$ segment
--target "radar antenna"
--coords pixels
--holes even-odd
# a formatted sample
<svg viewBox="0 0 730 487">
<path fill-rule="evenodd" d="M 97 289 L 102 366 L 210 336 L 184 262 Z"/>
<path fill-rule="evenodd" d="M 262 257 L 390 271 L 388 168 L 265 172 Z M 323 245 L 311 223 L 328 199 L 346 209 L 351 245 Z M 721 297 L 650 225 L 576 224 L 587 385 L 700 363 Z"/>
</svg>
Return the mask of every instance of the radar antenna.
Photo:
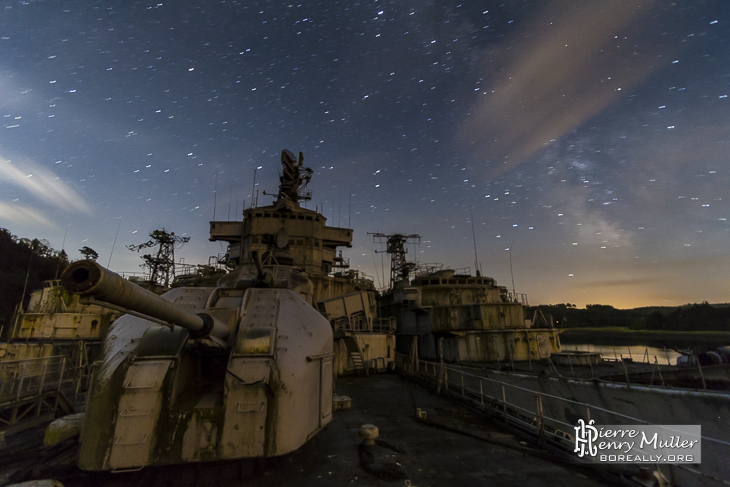
<svg viewBox="0 0 730 487">
<path fill-rule="evenodd" d="M 283 150 L 281 154 L 281 160 L 283 171 L 280 177 L 280 183 L 279 190 L 275 204 L 279 209 L 299 207 L 299 201 L 307 201 L 311 200 L 312 192 L 307 187 L 313 173 L 313 169 L 303 166 L 303 153 L 300 151 L 298 160 L 290 150 Z"/>
</svg>

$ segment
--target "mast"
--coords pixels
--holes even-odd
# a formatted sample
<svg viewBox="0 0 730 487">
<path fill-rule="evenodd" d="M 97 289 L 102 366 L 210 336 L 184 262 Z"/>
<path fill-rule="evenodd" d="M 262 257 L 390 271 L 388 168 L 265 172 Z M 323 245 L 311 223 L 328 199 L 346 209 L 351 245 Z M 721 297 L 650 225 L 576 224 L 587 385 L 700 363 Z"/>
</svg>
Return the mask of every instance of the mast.
<svg viewBox="0 0 730 487">
<path fill-rule="evenodd" d="M 175 245 L 188 242 L 191 238 L 187 237 L 176 236 L 174 232 L 167 232 L 164 228 L 161 230 L 155 230 L 149 234 L 151 240 L 142 244 L 136 245 L 127 245 L 127 249 L 138 252 L 145 248 L 158 247 L 156 255 L 147 254 L 143 256 L 145 263 L 143 266 L 149 267 L 150 271 L 150 281 L 168 287 L 170 283 L 175 277 L 174 265 L 175 261 L 174 255 Z"/>
<path fill-rule="evenodd" d="M 479 265 L 479 261 L 477 252 L 477 248 L 475 231 L 473 213 L 473 209 L 474 208 L 470 209 L 471 223 L 473 236 L 473 240 L 475 259 L 475 275 L 479 278 L 481 275 Z"/>
<path fill-rule="evenodd" d="M 416 240 L 420 241 L 421 236 L 417 234 L 396 234 L 368 233 L 374 237 L 375 243 L 386 243 L 386 248 L 385 252 L 391 255 L 390 287 L 392 288 L 396 282 L 404 280 L 408 281 L 411 273 L 417 265 L 413 262 L 407 262 L 406 257 L 407 251 L 404 245 L 410 240 Z"/>
</svg>

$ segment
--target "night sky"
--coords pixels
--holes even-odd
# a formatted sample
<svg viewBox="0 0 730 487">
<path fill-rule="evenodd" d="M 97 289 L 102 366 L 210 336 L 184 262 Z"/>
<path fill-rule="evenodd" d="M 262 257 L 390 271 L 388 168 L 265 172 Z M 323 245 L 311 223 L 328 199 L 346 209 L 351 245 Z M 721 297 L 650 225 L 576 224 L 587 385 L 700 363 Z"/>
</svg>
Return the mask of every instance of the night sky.
<svg viewBox="0 0 730 487">
<path fill-rule="evenodd" d="M 311 208 L 322 210 L 330 225 L 354 227 L 355 243 L 343 256 L 382 285 L 382 257 L 368 232 L 421 234 L 420 244 L 408 245 L 409 258 L 454 268 L 475 267 L 475 244 L 483 273 L 529 297 L 530 304 L 608 304 L 620 307 L 730 301 L 730 4 L 722 0 L 641 1 L 344 1 L 296 2 L 266 1 L 178 2 L 0 1 L 0 225 L 19 237 L 44 238 L 76 260 L 83 245 L 97 250 L 100 262 L 119 272 L 139 271 L 140 255 L 124 246 L 146 242 L 150 231 L 161 227 L 192 239 L 176 252 L 187 263 L 203 263 L 226 248 L 208 241 L 208 220 L 240 220 L 242 208 L 251 204 L 255 169 L 259 205 L 270 205 L 277 190 L 280 150 L 302 151 L 313 172 Z"/>
</svg>

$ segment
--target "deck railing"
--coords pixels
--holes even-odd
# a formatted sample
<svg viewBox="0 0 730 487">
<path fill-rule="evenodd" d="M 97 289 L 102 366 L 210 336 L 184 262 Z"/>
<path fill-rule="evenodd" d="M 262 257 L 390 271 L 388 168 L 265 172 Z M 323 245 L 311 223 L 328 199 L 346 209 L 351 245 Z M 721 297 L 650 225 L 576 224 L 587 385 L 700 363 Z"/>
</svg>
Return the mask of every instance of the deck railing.
<svg viewBox="0 0 730 487">
<path fill-rule="evenodd" d="M 394 333 L 396 329 L 396 322 L 394 318 L 377 318 L 373 320 L 372 324 L 368 323 L 364 315 L 356 314 L 349 317 L 341 317 L 331 321 L 335 331 L 343 331 L 355 333 L 367 333 L 371 332 L 378 333 Z"/>
<path fill-rule="evenodd" d="M 529 306 L 527 294 L 523 293 L 509 292 L 507 294 L 507 299 L 509 302 L 518 303 L 524 306 Z"/>
<path fill-rule="evenodd" d="M 587 421 L 594 417 L 601 417 L 603 424 L 652 424 L 640 418 L 607 409 L 599 405 L 567 398 L 507 382 L 476 371 L 472 372 L 462 367 L 437 362 L 418 360 L 404 354 L 396 354 L 396 368 L 407 376 L 428 383 L 438 391 L 477 408 L 517 429 L 530 432 L 553 447 L 570 455 L 575 445 L 574 433 L 576 424 L 570 424 L 561 419 L 549 415 L 545 411 L 558 411 L 566 408 L 581 411 Z M 710 436 L 714 432 L 703 429 L 701 438 L 703 447 L 703 467 L 707 466 L 704 459 L 730 458 L 730 441 Z M 699 482 L 686 485 L 730 485 L 730 478 L 721 478 L 714 474 L 699 470 L 700 465 L 683 465 L 668 465 L 676 467 Z M 627 386 L 639 389 L 643 386 Z M 581 380 L 564 378 L 573 381 Z"/>
<path fill-rule="evenodd" d="M 31 397 L 38 396 L 48 393 L 62 391 L 66 389 L 75 389 L 78 379 L 73 368 L 65 356 L 52 356 L 39 358 L 5 362 L 0 363 L 0 404 L 7 404 Z"/>
</svg>

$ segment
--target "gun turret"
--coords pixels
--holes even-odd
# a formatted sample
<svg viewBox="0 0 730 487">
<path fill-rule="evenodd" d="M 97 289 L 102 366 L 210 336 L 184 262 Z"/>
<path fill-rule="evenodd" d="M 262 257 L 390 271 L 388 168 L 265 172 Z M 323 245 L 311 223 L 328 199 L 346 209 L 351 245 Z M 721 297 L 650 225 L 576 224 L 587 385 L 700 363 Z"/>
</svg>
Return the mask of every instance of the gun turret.
<svg viewBox="0 0 730 487">
<path fill-rule="evenodd" d="M 124 279 L 115 273 L 90 260 L 83 260 L 71 264 L 63 273 L 61 277 L 62 285 L 70 292 L 84 296 L 90 296 L 97 300 L 130 310 L 187 329 L 193 338 L 201 338 L 211 336 L 223 339 L 228 337 L 229 331 L 226 325 L 206 313 L 195 314 L 182 310 L 155 294 Z"/>
<path fill-rule="evenodd" d="M 325 229 L 323 216 L 311 210 L 296 208 L 286 211 L 272 207 L 260 209 L 267 217 L 248 212 L 240 229 L 232 232 L 246 258 L 239 253 L 234 270 L 218 280 L 216 287 L 181 286 L 159 296 L 90 261 L 74 262 L 60 278 L 68 291 L 85 296 L 92 302 L 118 308 L 127 314 L 117 319 L 104 340 L 101 358 L 95 362 L 80 435 L 79 468 L 90 471 L 136 471 L 143 467 L 273 457 L 293 452 L 331 421 L 334 354 L 332 326 L 311 304 L 314 300 L 314 285 L 291 258 L 284 260 L 289 246 L 302 250 L 297 256 L 303 262 L 320 259 L 313 270 L 319 269 L 342 238 Z M 243 228 L 257 227 L 257 245 L 240 245 Z M 287 199 L 293 204 L 301 200 L 301 182 L 294 181 Z M 289 176 L 302 178 L 301 157 Z M 257 258 L 275 242 L 277 247 L 264 260 Z M 171 331 L 153 324 L 173 324 Z M 298 237 L 293 243 L 288 237 L 290 230 Z M 328 289 L 330 281 L 320 281 L 318 285 Z M 341 229 L 350 238 L 350 229 Z"/>
</svg>

